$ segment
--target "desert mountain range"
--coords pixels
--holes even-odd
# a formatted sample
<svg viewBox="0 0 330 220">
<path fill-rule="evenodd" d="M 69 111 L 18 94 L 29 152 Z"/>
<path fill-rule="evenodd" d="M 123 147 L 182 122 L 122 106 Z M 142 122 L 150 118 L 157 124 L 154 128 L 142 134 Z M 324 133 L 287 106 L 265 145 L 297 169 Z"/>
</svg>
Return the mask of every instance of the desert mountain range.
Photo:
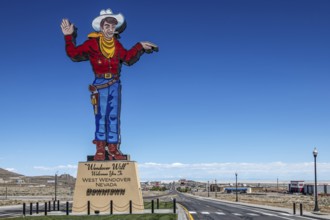
<svg viewBox="0 0 330 220">
<path fill-rule="evenodd" d="M 7 169 L 0 168 L 0 178 L 5 179 L 7 179 L 11 177 L 20 177 L 25 176 L 14 172 L 13 172 L 6 170 Z"/>
</svg>

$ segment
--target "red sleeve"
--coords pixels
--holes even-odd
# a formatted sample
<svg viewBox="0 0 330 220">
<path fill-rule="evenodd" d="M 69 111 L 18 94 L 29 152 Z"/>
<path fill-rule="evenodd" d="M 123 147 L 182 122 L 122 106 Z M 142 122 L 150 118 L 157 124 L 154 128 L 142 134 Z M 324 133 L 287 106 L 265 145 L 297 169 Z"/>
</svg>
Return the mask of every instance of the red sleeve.
<svg viewBox="0 0 330 220">
<path fill-rule="evenodd" d="M 121 45 L 119 41 L 117 41 L 117 45 L 120 54 L 120 58 L 122 62 L 127 65 L 132 65 L 138 61 L 140 57 L 144 52 L 144 50 L 141 44 L 139 43 L 138 43 L 129 50 L 127 50 Z"/>
<path fill-rule="evenodd" d="M 71 58 L 71 60 L 78 62 L 80 61 L 84 61 L 89 59 L 89 49 L 88 45 L 89 41 L 88 40 L 83 43 L 82 45 L 78 46 L 75 45 L 75 38 L 71 35 L 66 35 L 65 38 L 66 47 L 66 51 L 67 55 Z"/>
</svg>

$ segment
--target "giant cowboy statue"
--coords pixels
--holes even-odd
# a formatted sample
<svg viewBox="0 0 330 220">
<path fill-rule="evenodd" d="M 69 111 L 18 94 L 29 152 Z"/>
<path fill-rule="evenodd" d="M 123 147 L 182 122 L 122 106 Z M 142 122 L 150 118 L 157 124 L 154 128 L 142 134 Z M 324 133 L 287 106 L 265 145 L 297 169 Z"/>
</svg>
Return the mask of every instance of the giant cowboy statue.
<svg viewBox="0 0 330 220">
<path fill-rule="evenodd" d="M 82 45 L 76 46 L 75 42 L 76 34 L 76 27 L 66 19 L 62 19 L 61 27 L 62 31 L 65 36 L 66 52 L 72 61 L 78 62 L 89 60 L 92 66 L 95 77 L 94 83 L 89 86 L 95 117 L 96 130 L 93 142 L 96 146 L 96 153 L 94 157 L 95 161 L 112 160 L 127 160 L 127 155 L 122 154 L 120 150 L 120 120 L 121 98 L 121 88 L 120 75 L 122 62 L 127 65 L 131 65 L 138 61 L 141 55 L 145 52 L 150 53 L 153 51 L 158 51 L 158 47 L 154 44 L 149 42 L 140 42 L 127 51 L 118 40 L 120 32 L 123 32 L 126 26 L 126 22 L 122 14 L 113 14 L 111 10 L 107 9 L 100 12 L 100 16 L 96 17 L 92 22 L 92 26 L 95 31 L 89 34 L 88 39 Z"/>
</svg>

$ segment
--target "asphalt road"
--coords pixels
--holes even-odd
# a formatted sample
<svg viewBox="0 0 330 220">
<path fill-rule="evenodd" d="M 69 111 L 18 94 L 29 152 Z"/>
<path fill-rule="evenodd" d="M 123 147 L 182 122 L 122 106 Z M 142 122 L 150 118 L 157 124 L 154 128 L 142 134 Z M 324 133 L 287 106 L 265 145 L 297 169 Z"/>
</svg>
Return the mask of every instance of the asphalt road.
<svg viewBox="0 0 330 220">
<path fill-rule="evenodd" d="M 243 205 L 227 203 L 219 201 L 211 200 L 203 198 L 188 196 L 177 192 L 177 202 L 183 205 L 188 211 L 194 220 L 217 220 L 219 219 L 224 220 L 228 219 L 233 220 L 237 219 L 252 220 L 298 220 L 315 219 L 312 218 L 294 215 L 282 212 L 278 212 L 264 209 L 245 206 Z"/>
<path fill-rule="evenodd" d="M 12 206 L 6 206 L 0 207 L 0 218 L 4 218 L 15 217 L 22 216 L 22 206 L 20 205 L 14 205 Z"/>
</svg>

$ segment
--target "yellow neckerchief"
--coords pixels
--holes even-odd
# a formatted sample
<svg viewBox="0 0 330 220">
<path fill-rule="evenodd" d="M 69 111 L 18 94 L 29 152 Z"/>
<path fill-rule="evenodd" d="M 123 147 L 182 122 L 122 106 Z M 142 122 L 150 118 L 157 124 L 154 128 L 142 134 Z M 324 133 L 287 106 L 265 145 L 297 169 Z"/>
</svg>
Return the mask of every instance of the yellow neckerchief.
<svg viewBox="0 0 330 220">
<path fill-rule="evenodd" d="M 100 49 L 103 55 L 108 59 L 113 57 L 115 51 L 115 47 L 114 40 L 112 37 L 110 40 L 108 40 L 103 36 L 102 32 L 93 32 L 88 35 L 89 38 L 99 38 L 99 41 Z"/>
</svg>

